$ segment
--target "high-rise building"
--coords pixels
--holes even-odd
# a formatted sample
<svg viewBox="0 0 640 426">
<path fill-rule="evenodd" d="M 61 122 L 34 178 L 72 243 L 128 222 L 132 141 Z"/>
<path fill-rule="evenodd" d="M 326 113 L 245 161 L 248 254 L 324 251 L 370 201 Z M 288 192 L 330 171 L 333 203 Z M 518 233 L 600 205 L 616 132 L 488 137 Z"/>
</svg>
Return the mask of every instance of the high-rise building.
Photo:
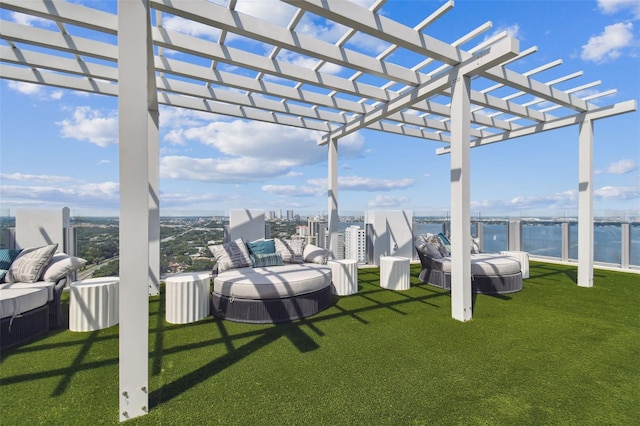
<svg viewBox="0 0 640 426">
<path fill-rule="evenodd" d="M 335 259 L 345 259 L 345 233 L 337 233 L 337 247 L 332 250 Z M 329 249 L 330 243 L 330 234 L 326 231 L 324 238 L 325 249 Z"/>
<path fill-rule="evenodd" d="M 316 245 L 323 248 L 328 248 L 325 242 L 327 231 L 327 223 L 326 219 L 322 217 L 316 216 L 316 217 L 308 219 L 309 237 L 308 242 Z"/>
<path fill-rule="evenodd" d="M 300 226 L 296 226 L 296 232 L 301 238 L 305 238 L 309 236 L 309 230 L 308 226 L 304 225 L 298 225 Z"/>
<path fill-rule="evenodd" d="M 353 225 L 345 229 L 344 236 L 344 259 L 353 259 L 360 263 L 366 263 L 365 234 L 365 230 L 355 225 Z"/>
<path fill-rule="evenodd" d="M 294 211 L 292 210 L 287 210 L 286 215 L 287 213 L 287 217 L 286 217 L 288 221 L 293 221 L 294 219 Z"/>
</svg>

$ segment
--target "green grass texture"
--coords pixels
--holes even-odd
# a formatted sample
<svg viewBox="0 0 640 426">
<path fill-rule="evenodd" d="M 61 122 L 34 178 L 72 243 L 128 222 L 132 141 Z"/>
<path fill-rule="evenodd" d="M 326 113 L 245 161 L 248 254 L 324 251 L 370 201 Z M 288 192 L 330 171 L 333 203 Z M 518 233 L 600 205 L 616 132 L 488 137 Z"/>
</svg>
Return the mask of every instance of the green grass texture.
<svg viewBox="0 0 640 426">
<path fill-rule="evenodd" d="M 637 425 L 640 418 L 640 275 L 595 269 L 592 289 L 576 286 L 577 268 L 531 261 L 530 276 L 521 292 L 502 296 L 474 295 L 472 320 L 464 323 L 451 318 L 451 294 L 418 281 L 419 265 L 411 265 L 411 290 L 393 291 L 379 288 L 379 268 L 359 269 L 359 293 L 334 299 L 331 307 L 311 317 L 280 325 L 251 325 L 209 318 L 192 324 L 171 325 L 164 318 L 164 295 L 150 298 L 149 365 L 149 414 L 125 422 L 135 425 Z M 119 423 L 118 326 L 93 332 L 75 333 L 63 328 L 19 348 L 3 351 L 0 357 L 0 425 L 94 425 Z"/>
</svg>

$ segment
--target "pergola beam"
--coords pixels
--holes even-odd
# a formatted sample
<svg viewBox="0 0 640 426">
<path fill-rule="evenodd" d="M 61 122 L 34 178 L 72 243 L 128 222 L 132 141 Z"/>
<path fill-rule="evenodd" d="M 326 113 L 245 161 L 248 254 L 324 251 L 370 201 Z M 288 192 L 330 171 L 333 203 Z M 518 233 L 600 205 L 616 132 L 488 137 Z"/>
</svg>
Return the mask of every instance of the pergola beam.
<svg viewBox="0 0 640 426">
<path fill-rule="evenodd" d="M 197 22 L 247 37 L 262 42 L 342 66 L 356 69 L 386 79 L 390 79 L 408 84 L 419 84 L 420 80 L 417 73 L 394 64 L 378 60 L 364 54 L 313 38 L 302 33 L 289 30 L 264 20 L 229 9 L 210 2 L 202 2 L 192 1 L 179 3 L 180 8 L 173 7 L 173 0 L 150 0 L 155 8 Z"/>
<path fill-rule="evenodd" d="M 327 143 L 330 139 L 343 137 L 366 126 L 371 123 L 385 118 L 389 115 L 402 110 L 443 90 L 447 86 L 454 83 L 451 73 L 446 73 L 418 87 L 413 90 L 402 95 L 381 107 L 354 120 L 339 129 L 332 132 L 322 137 L 322 144 Z M 456 67 L 456 75 L 468 75 L 486 67 L 492 67 L 504 60 L 517 55 L 519 44 L 514 38 L 507 38 L 489 48 L 487 52 L 483 52 L 463 62 Z"/>
<path fill-rule="evenodd" d="M 59 1 L 32 0 L 28 1 L 22 0 L 2 0 L 2 7 L 9 10 L 42 18 L 52 20 L 56 22 L 68 24 L 102 32 L 113 35 L 117 35 L 118 22 L 117 15 L 86 7 L 72 3 Z"/>
<path fill-rule="evenodd" d="M 579 124 L 587 119 L 594 120 L 605 118 L 632 112 L 637 110 L 637 100 L 629 100 L 609 106 L 599 108 L 588 112 L 580 113 L 567 117 L 560 118 L 547 122 L 524 127 L 510 132 L 506 132 L 485 138 L 478 139 L 471 142 L 471 147 L 476 147 L 498 142 L 502 142 L 513 139 L 533 134 Z M 436 149 L 436 154 L 440 155 L 450 153 L 450 147 Z"/>
</svg>

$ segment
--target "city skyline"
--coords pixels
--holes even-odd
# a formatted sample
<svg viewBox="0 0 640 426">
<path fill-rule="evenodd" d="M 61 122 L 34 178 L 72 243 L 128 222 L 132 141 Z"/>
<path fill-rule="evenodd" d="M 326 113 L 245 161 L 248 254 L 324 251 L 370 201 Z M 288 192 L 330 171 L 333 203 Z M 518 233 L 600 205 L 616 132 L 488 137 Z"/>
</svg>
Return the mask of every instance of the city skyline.
<svg viewBox="0 0 640 426">
<path fill-rule="evenodd" d="M 260 208 L 266 211 L 291 210 L 309 213 L 327 211 L 327 148 L 317 146 L 314 132 L 204 114 L 162 106 L 160 113 L 160 215 L 225 213 L 234 208 Z M 117 99 L 3 80 L 0 84 L 2 98 L 1 163 L 1 209 L 13 212 L 18 208 L 68 206 L 77 216 L 118 216 L 118 182 Z M 600 87 L 575 93 L 580 97 L 617 87 L 618 93 L 592 101 L 597 105 L 638 98 L 640 67 L 638 55 L 640 6 L 636 1 L 547 2 L 543 9 L 538 2 L 461 2 L 425 32 L 448 43 L 488 20 L 494 24 L 483 38 L 505 31 L 520 41 L 522 50 L 538 45 L 539 52 L 512 65 L 521 73 L 558 59 L 564 63 L 535 76 L 543 82 L 583 69 L 584 78 L 561 86 L 563 90 L 596 80 L 602 80 Z M 577 210 L 578 168 L 578 131 L 576 126 L 471 150 L 471 215 L 504 216 L 574 215 Z M 418 215 L 446 215 L 449 210 L 450 157 L 435 155 L 438 144 L 364 129 L 339 141 L 339 208 L 341 216 L 376 209 L 413 210 Z M 594 206 L 596 214 L 623 212 L 640 215 L 640 121 L 636 112 L 595 122 L 594 167 Z M 439 7 L 442 2 L 392 1 L 383 6 L 382 12 L 409 25 Z M 268 2 L 239 2 L 237 11 L 284 22 L 290 19 L 288 5 Z M 320 19 L 308 21 L 307 32 L 334 42 L 343 30 Z M 43 28 L 51 24 L 2 10 L 3 19 Z M 166 27 L 189 34 L 198 34 L 204 29 L 175 19 L 163 23 Z M 115 2 L 80 2 L 104 10 L 115 10 Z M 364 50 L 381 51 L 387 46 L 369 45 L 365 39 L 358 41 Z M 390 58 L 400 63 L 402 52 Z M 303 58 L 290 57 L 292 64 Z"/>
</svg>

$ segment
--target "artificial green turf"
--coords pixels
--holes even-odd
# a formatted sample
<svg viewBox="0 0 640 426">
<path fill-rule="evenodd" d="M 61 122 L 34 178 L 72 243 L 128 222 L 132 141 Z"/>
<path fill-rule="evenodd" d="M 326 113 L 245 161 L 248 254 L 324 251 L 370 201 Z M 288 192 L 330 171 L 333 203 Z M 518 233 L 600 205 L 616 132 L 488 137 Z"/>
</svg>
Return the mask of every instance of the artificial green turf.
<svg viewBox="0 0 640 426">
<path fill-rule="evenodd" d="M 313 317 L 283 325 L 254 325 L 207 319 L 193 324 L 172 325 L 165 322 L 161 297 L 152 298 L 150 306 L 149 366 L 150 414 L 127 422 L 131 424 L 319 425 L 458 424 L 523 424 L 638 425 L 640 384 L 640 278 L 634 274 L 595 270 L 594 288 L 576 287 L 576 267 L 531 262 L 531 275 L 521 292 L 499 297 L 480 295 L 474 298 L 473 320 L 463 324 L 451 318 L 450 294 L 418 282 L 419 265 L 412 265 L 412 288 L 400 293 L 379 288 L 379 269 L 359 269 L 359 293 L 337 299 L 331 307 Z M 0 424 L 118 424 L 118 326 L 90 333 L 54 332 L 28 345 L 1 353 L 0 376 Z"/>
</svg>

